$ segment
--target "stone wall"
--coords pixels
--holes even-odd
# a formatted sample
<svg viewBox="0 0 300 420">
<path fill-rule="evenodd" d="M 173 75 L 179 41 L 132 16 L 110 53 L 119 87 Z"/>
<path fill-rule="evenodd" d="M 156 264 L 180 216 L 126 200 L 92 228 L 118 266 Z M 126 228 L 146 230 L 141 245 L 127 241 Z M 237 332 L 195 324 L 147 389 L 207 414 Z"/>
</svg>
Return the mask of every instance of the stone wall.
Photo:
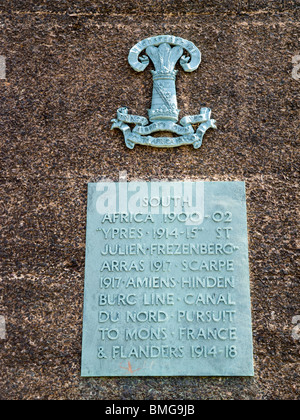
<svg viewBox="0 0 300 420">
<path fill-rule="evenodd" d="M 0 315 L 5 322 L 6 332 L 0 341 L 1 363 L 0 399 L 299 399 L 299 342 L 293 322 L 299 314 L 299 280 L 296 275 L 299 161 L 299 79 L 292 77 L 292 58 L 299 53 L 299 0 L 222 0 L 105 1 L 101 0 L 53 1 L 15 0 L 0 4 L 0 54 L 6 57 L 6 80 L 0 80 L 0 156 L 1 274 Z M 116 181 L 125 169 L 129 179 L 159 179 L 246 180 L 247 191 L 255 367 L 255 378 L 80 378 L 87 183 L 107 177 Z M 211 106 L 219 130 L 207 132 L 201 149 L 195 150 L 190 146 L 172 149 L 157 149 L 138 146 L 131 151 L 125 147 L 122 133 L 109 127 L 118 107 L 127 105 L 132 113 L 146 115 L 151 101 L 152 78 L 150 72 L 135 73 L 127 63 L 128 50 L 138 41 L 158 34 L 171 34 L 191 40 L 201 50 L 203 57 L 201 67 L 190 75 L 180 71 L 177 78 L 178 104 L 183 116 L 198 112 L 201 106 Z"/>
</svg>

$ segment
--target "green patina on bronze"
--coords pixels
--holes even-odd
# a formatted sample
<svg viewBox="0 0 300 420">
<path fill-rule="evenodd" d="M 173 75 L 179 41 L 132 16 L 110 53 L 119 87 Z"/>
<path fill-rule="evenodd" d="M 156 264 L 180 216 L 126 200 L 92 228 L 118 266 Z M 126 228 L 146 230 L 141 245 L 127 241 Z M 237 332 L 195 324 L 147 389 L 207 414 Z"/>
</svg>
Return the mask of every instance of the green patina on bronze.
<svg viewBox="0 0 300 420">
<path fill-rule="evenodd" d="M 140 72 L 144 70 L 150 62 L 149 56 L 156 70 L 151 70 L 153 77 L 152 107 L 148 110 L 150 125 L 147 118 L 129 114 L 126 107 L 120 108 L 117 112 L 117 118 L 113 120 L 112 129 L 119 128 L 123 133 L 127 147 L 133 149 L 136 144 L 158 147 L 175 147 L 190 144 L 196 149 L 201 147 L 204 135 L 209 128 L 216 128 L 216 121 L 211 118 L 211 109 L 202 107 L 199 114 L 182 118 L 179 124 L 177 124 L 180 110 L 178 110 L 175 80 L 178 70 L 174 69 L 180 58 L 180 64 L 184 71 L 189 72 L 195 71 L 199 67 L 201 60 L 201 54 L 198 48 L 191 42 L 181 38 L 169 35 L 162 35 L 145 39 L 134 46 L 130 51 L 128 58 L 129 63 L 134 70 Z M 149 135 L 156 132 L 169 132 L 178 135 L 178 137 L 154 137 Z M 201 124 L 195 131 L 192 124 Z M 129 124 L 135 124 L 134 129 L 130 128 Z M 188 52 L 187 56 L 183 54 L 184 50 Z M 144 50 L 147 55 L 140 55 Z"/>
<path fill-rule="evenodd" d="M 249 278 L 245 186 L 243 182 L 103 182 L 89 185 L 88 201 L 82 359 L 82 376 L 253 376 L 253 359 Z"/>
</svg>

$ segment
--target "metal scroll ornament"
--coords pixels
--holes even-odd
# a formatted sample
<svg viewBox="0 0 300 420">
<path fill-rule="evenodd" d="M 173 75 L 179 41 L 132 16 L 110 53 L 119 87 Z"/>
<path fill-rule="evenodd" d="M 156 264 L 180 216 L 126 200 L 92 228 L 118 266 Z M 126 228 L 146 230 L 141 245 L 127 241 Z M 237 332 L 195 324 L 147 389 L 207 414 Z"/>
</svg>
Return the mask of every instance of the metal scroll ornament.
<svg viewBox="0 0 300 420">
<path fill-rule="evenodd" d="M 177 104 L 176 87 L 175 83 L 178 70 L 174 70 L 176 63 L 180 58 L 180 64 L 184 71 L 191 72 L 199 67 L 201 60 L 201 54 L 198 48 L 191 42 L 178 37 L 167 35 L 163 35 L 145 39 L 134 46 L 130 51 L 128 58 L 129 63 L 135 71 L 142 72 L 149 64 L 149 56 L 156 70 L 151 70 L 153 77 L 153 89 L 151 109 L 148 110 L 149 120 L 143 116 L 131 115 L 126 107 L 119 108 L 117 112 L 117 118 L 112 120 L 112 129 L 117 128 L 123 132 L 127 147 L 133 149 L 136 144 L 158 147 L 175 147 L 183 145 L 192 145 L 196 149 L 201 147 L 204 135 L 209 128 L 216 128 L 216 121 L 211 118 L 211 109 L 202 107 L 199 114 L 182 118 L 178 124 L 179 110 Z M 176 137 L 154 137 L 150 135 L 156 132 L 167 132 L 176 134 Z M 196 130 L 192 127 L 196 124 L 200 124 Z M 188 53 L 187 57 L 183 54 L 185 49 Z M 145 50 L 146 55 L 140 55 Z M 134 124 L 134 128 L 129 127 Z"/>
</svg>

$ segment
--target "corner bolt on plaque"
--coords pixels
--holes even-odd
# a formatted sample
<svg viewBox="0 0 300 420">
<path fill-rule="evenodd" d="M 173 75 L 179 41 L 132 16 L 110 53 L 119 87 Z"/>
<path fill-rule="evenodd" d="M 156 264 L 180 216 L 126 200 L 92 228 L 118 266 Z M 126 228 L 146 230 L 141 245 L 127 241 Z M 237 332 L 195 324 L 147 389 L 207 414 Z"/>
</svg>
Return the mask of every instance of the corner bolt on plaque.
<svg viewBox="0 0 300 420">
<path fill-rule="evenodd" d="M 117 128 L 123 132 L 126 146 L 131 149 L 137 144 L 155 147 L 174 147 L 192 144 L 195 149 L 201 148 L 204 135 L 209 128 L 216 128 L 216 121 L 211 118 L 211 109 L 202 107 L 200 114 L 183 117 L 178 125 L 179 110 L 177 104 L 176 88 L 175 83 L 178 70 L 174 70 L 176 63 L 180 58 L 180 64 L 184 71 L 189 72 L 195 71 L 201 63 L 201 54 L 198 48 L 191 42 L 182 38 L 169 35 L 162 35 L 145 39 L 134 46 L 130 51 L 128 58 L 129 63 L 134 70 L 140 72 L 144 71 L 150 62 L 149 56 L 156 70 L 151 70 L 153 77 L 153 89 L 151 109 L 148 110 L 149 120 L 142 116 L 130 115 L 126 107 L 119 108 L 117 112 L 117 118 L 112 120 L 112 129 Z M 174 133 L 178 137 L 154 137 L 149 135 L 156 132 L 165 132 Z M 192 126 L 196 124 L 200 124 L 196 132 Z M 134 124 L 135 126 L 132 130 L 128 124 Z M 185 49 L 189 55 L 183 55 Z M 146 55 L 140 55 L 145 50 Z"/>
</svg>

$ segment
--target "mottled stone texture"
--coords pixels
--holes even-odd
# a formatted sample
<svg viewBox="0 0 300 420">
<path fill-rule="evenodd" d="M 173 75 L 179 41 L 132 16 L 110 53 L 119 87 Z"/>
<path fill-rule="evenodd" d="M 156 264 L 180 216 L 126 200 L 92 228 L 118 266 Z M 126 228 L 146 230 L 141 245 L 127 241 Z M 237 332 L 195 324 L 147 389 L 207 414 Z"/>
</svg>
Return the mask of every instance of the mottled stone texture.
<svg viewBox="0 0 300 420">
<path fill-rule="evenodd" d="M 0 80 L 1 171 L 0 175 L 1 255 L 1 280 L 0 315 L 5 317 L 7 329 L 6 340 L 0 340 L 1 363 L 0 399 L 299 399 L 299 341 L 292 337 L 294 316 L 300 315 L 299 284 L 297 277 L 297 211 L 299 168 L 299 82 L 292 78 L 292 56 L 299 54 L 299 0 L 246 0 L 106 1 L 96 0 L 58 1 L 8 0 L 0 4 L 0 54 L 7 56 L 7 80 Z M 117 181 L 120 170 L 127 170 L 129 179 L 161 179 L 246 180 L 247 190 L 253 320 L 256 376 L 252 379 L 232 378 L 148 378 L 80 379 L 82 306 L 83 302 L 87 183 L 107 177 Z M 121 131 L 110 131 L 110 122 L 119 106 L 128 105 L 131 112 L 146 115 L 151 101 L 152 78 L 149 70 L 137 75 L 127 63 L 128 50 L 139 40 L 162 33 L 175 35 L 191 40 L 202 50 L 203 60 L 198 71 L 188 74 L 180 71 L 177 78 L 178 103 L 182 116 L 198 112 L 201 106 L 211 106 L 220 130 L 207 132 L 202 148 L 152 149 L 138 146 L 132 151 L 126 148 Z"/>
</svg>

